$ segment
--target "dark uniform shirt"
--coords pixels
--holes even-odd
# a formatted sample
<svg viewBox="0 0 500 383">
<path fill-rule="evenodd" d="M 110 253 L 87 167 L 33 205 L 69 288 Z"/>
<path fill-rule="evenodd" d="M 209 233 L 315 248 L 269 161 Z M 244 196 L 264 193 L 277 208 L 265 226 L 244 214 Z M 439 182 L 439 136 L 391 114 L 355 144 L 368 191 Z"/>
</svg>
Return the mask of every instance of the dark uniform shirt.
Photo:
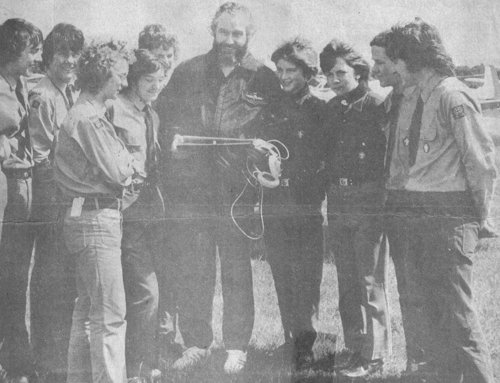
<svg viewBox="0 0 500 383">
<path fill-rule="evenodd" d="M 282 173 L 280 179 L 280 186 L 274 189 L 265 188 L 264 193 L 264 205 L 287 211 L 293 215 L 290 205 L 300 206 L 312 209 L 318 212 L 325 195 L 325 186 L 320 174 L 322 159 L 321 149 L 324 138 L 322 132 L 322 124 L 324 113 L 325 103 L 311 94 L 307 85 L 302 91 L 292 97 L 284 93 L 279 101 L 270 106 L 263 118 L 268 123 L 259 127 L 259 131 L 254 136 L 267 140 L 278 140 L 288 148 L 289 158 L 281 161 Z M 283 156 L 287 154 L 278 143 L 277 147 Z"/>
<path fill-rule="evenodd" d="M 279 84 L 273 72 L 248 53 L 241 62 L 226 78 L 219 68 L 215 52 L 211 50 L 208 54 L 199 56 L 180 64 L 173 73 L 170 81 L 160 96 L 157 107 L 160 118 L 160 143 L 163 148 L 169 148 L 174 134 L 239 138 L 243 136 L 244 127 L 256 118 L 270 101 L 280 93 Z M 195 147 L 190 149 L 180 148 L 185 155 L 181 158 L 168 157 L 163 159 L 166 196 L 174 204 L 184 204 L 196 210 L 200 207 L 229 202 L 238 194 L 245 182 L 242 172 L 246 158 L 244 151 L 226 147 Z M 228 200 L 224 196 L 227 191 L 231 192 Z"/>
<path fill-rule="evenodd" d="M 347 94 L 333 98 L 327 105 L 327 115 L 325 129 L 327 136 L 326 143 L 326 168 L 330 182 L 343 186 L 373 181 L 383 182 L 386 137 L 384 132 L 386 120 L 383 110 L 380 106 L 383 101 L 381 97 L 360 86 Z"/>
</svg>

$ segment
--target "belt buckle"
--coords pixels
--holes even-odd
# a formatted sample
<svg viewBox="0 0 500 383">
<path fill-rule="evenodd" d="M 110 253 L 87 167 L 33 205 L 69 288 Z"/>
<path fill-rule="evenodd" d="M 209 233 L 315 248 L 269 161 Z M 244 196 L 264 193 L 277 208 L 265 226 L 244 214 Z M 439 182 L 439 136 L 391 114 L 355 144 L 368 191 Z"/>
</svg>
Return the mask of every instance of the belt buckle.
<svg viewBox="0 0 500 383">
<path fill-rule="evenodd" d="M 339 178 L 339 185 L 342 186 L 349 186 L 349 179 L 347 178 Z"/>
<path fill-rule="evenodd" d="M 285 187 L 289 187 L 289 178 L 282 178 L 284 179 L 280 179 L 280 186 Z"/>
</svg>

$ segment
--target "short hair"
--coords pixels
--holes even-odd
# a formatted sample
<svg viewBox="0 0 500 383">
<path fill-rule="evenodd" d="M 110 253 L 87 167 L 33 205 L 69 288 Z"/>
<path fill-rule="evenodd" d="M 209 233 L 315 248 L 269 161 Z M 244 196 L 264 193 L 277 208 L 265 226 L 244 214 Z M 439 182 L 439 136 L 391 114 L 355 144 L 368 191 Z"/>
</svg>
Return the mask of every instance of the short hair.
<svg viewBox="0 0 500 383">
<path fill-rule="evenodd" d="M 142 76 L 158 72 L 160 70 L 165 70 L 165 66 L 162 60 L 159 59 L 147 49 L 138 49 L 134 51 L 135 57 L 135 61 L 129 65 L 129 71 L 127 79 L 129 87 L 136 85 L 140 78 Z"/>
<path fill-rule="evenodd" d="M 455 76 L 455 66 L 451 58 L 443 45 L 441 37 L 436 27 L 426 22 L 419 18 L 415 18 L 415 20 L 409 23 L 396 25 L 391 28 L 391 36 L 386 51 L 387 56 L 394 61 L 399 59 L 405 62 L 409 72 L 414 73 L 424 68 L 433 69 L 440 74 L 446 76 Z"/>
<path fill-rule="evenodd" d="M 107 42 L 93 42 L 87 47 L 83 51 L 78 63 L 77 85 L 82 91 L 86 91 L 92 94 L 97 94 L 104 86 L 107 81 L 112 75 L 111 70 L 114 65 L 122 59 L 129 61 L 129 55 L 124 42 L 111 40 Z"/>
<path fill-rule="evenodd" d="M 5 65 L 15 61 L 19 58 L 24 50 L 28 47 L 37 48 L 43 41 L 43 35 L 39 28 L 24 19 L 18 18 L 12 18 L 5 21 L 0 27 L 0 66 L 5 66 Z"/>
<path fill-rule="evenodd" d="M 138 49 L 145 49 L 151 51 L 160 48 L 167 50 L 172 47 L 174 51 L 174 59 L 177 60 L 179 53 L 179 43 L 176 35 L 167 33 L 166 29 L 163 25 L 159 24 L 150 24 L 145 26 L 143 30 L 140 32 L 138 40 Z"/>
<path fill-rule="evenodd" d="M 226 2 L 219 7 L 214 16 L 211 23 L 211 28 L 213 35 L 216 32 L 218 19 L 225 13 L 229 13 L 230 15 L 234 15 L 238 12 L 243 13 L 247 18 L 249 23 L 246 28 L 246 33 L 248 37 L 252 36 L 255 32 L 255 27 L 252 15 L 250 11 L 246 6 L 239 4 L 235 2 Z"/>
<path fill-rule="evenodd" d="M 47 36 L 43 44 L 42 61 L 45 67 L 48 68 L 55 54 L 59 53 L 67 55 L 71 52 L 74 54 L 80 54 L 83 49 L 85 41 L 83 33 L 81 30 L 70 24 L 62 23 L 58 23 Z"/>
<path fill-rule="evenodd" d="M 313 49 L 312 44 L 309 40 L 304 39 L 300 37 L 297 37 L 290 41 L 286 42 L 273 52 L 271 59 L 276 65 L 280 59 L 288 61 L 301 68 L 305 77 L 308 79 L 317 74 L 318 68 L 317 69 L 318 61 L 317 52 Z"/>
<path fill-rule="evenodd" d="M 359 81 L 361 83 L 367 84 L 370 73 L 370 66 L 366 60 L 349 45 L 338 40 L 335 39 L 326 45 L 320 55 L 320 65 L 324 74 L 327 74 L 335 65 L 338 58 L 344 59 L 349 66 L 353 68 L 356 74 L 360 76 Z"/>
</svg>

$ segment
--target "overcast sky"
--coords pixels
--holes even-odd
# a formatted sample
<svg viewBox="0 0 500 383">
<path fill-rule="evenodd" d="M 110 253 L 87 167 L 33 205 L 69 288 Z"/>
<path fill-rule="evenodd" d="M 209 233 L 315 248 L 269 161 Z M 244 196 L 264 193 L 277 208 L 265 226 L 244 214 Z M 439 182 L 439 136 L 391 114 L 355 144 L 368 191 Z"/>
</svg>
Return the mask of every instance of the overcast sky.
<svg viewBox="0 0 500 383">
<path fill-rule="evenodd" d="M 278 44 L 288 38 L 299 34 L 312 40 L 319 51 L 333 37 L 348 41 L 369 58 L 369 42 L 373 36 L 397 22 L 407 21 L 419 16 L 437 26 L 449 51 L 457 65 L 473 65 L 481 63 L 489 63 L 500 66 L 500 1 L 495 0 L 256 0 L 242 0 L 253 12 L 258 31 L 250 45 L 255 55 L 268 62 L 271 54 Z M 69 22 L 82 29 L 88 37 L 99 35 L 111 36 L 129 41 L 132 46 L 136 45 L 138 32 L 148 23 L 161 23 L 178 36 L 181 43 L 181 60 L 203 53 L 211 47 L 212 40 L 209 29 L 210 21 L 218 6 L 225 1 L 213 0 L 2 0 L 0 4 L 0 22 L 9 17 L 23 17 L 40 27 L 45 35 L 58 22 Z"/>
</svg>

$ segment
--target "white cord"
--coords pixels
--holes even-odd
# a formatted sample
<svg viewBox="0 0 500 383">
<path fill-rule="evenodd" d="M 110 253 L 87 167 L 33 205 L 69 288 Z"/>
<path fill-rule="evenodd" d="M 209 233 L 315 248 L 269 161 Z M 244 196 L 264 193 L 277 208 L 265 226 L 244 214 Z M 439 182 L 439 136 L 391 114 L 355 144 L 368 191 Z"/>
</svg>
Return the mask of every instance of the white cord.
<svg viewBox="0 0 500 383">
<path fill-rule="evenodd" d="M 259 184 L 256 186 L 258 187 L 260 196 L 259 201 L 259 212 L 261 225 L 262 229 L 260 234 L 256 236 L 252 236 L 246 232 L 238 223 L 234 214 L 234 208 L 236 204 L 242 196 L 249 185 L 253 186 L 247 177 L 247 181 L 244 186 L 242 190 L 234 201 L 231 205 L 230 214 L 232 220 L 235 225 L 242 234 L 249 239 L 254 240 L 258 240 L 262 238 L 265 230 L 263 214 L 263 187 Z"/>
</svg>

